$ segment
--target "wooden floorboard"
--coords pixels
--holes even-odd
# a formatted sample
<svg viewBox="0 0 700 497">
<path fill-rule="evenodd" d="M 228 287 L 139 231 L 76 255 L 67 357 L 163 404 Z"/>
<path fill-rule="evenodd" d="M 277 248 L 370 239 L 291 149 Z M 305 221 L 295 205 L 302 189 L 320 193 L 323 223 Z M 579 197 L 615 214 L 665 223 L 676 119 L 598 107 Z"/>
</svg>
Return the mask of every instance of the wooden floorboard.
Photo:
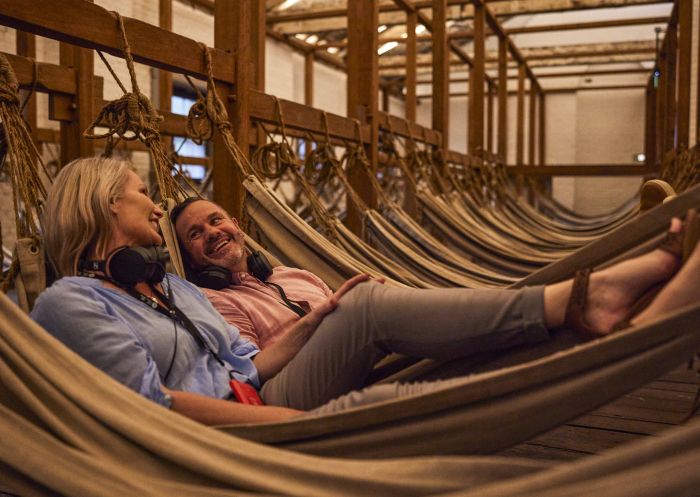
<svg viewBox="0 0 700 497">
<path fill-rule="evenodd" d="M 684 363 L 662 377 L 596 410 L 563 425 L 501 452 L 501 455 L 553 461 L 569 461 L 594 455 L 626 443 L 649 436 L 654 436 L 684 422 L 694 403 L 698 390 L 698 379 L 697 366 L 688 370 L 688 364 Z"/>
</svg>

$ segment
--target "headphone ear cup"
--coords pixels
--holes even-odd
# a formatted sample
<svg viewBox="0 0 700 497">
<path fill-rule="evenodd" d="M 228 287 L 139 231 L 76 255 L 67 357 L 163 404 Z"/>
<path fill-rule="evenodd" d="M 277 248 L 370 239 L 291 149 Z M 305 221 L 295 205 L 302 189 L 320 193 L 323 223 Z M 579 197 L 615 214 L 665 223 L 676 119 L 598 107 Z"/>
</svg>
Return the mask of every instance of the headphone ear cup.
<svg viewBox="0 0 700 497">
<path fill-rule="evenodd" d="M 273 272 L 272 266 L 269 261 L 261 251 L 254 251 L 248 256 L 247 261 L 248 271 L 262 282 L 266 281 Z"/>
<path fill-rule="evenodd" d="M 116 250 L 107 260 L 107 266 L 109 274 L 114 280 L 122 284 L 131 285 L 144 281 L 151 283 L 158 283 L 162 281 L 166 273 L 165 264 L 169 259 L 169 255 L 167 251 L 160 247 L 155 246 L 153 247 L 124 247 Z"/>
<path fill-rule="evenodd" d="M 147 270 L 147 262 L 140 253 L 128 247 L 124 247 L 114 252 L 108 259 L 107 264 L 108 274 L 117 282 L 128 285 L 132 285 L 145 280 L 144 276 Z"/>
<path fill-rule="evenodd" d="M 229 286 L 232 284 L 232 277 L 230 271 L 222 267 L 214 265 L 209 265 L 198 272 L 196 276 L 196 283 L 198 286 L 215 290 L 220 290 Z"/>
</svg>

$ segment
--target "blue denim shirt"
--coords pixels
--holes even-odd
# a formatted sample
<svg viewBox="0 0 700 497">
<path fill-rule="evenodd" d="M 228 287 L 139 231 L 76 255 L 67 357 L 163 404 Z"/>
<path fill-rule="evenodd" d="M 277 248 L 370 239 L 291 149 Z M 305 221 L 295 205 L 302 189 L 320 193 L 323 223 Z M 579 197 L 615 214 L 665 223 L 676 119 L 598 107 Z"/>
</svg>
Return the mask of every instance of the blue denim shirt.
<svg viewBox="0 0 700 497">
<path fill-rule="evenodd" d="M 75 352 L 106 373 L 141 394 L 163 405 L 168 403 L 161 389 L 161 384 L 171 389 L 192 392 L 215 398 L 225 398 L 230 396 L 228 369 L 232 370 L 237 380 L 259 387 L 258 373 L 251 359 L 260 351 L 255 345 L 240 337 L 238 329 L 226 323 L 197 287 L 172 274 L 162 283 L 166 289 L 170 286 L 174 302 L 193 322 L 209 344 L 226 364 L 225 369 L 203 348 L 198 345 L 185 327 L 120 290 L 103 286 L 100 280 L 84 277 L 66 277 L 57 281 L 40 296 L 31 314 L 33 319 Z M 164 376 L 170 367 L 172 360 L 172 368 L 166 381 Z"/>
</svg>

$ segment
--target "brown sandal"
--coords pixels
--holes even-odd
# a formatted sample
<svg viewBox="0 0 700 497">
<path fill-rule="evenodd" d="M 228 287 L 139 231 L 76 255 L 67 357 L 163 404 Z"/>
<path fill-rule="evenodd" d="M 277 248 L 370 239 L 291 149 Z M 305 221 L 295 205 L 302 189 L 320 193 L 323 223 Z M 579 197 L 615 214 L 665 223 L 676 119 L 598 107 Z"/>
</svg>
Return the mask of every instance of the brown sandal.
<svg viewBox="0 0 700 497">
<path fill-rule="evenodd" d="M 570 296 L 565 315 L 564 326 L 573 330 L 582 338 L 588 340 L 601 337 L 607 334 L 595 331 L 585 319 L 585 310 L 589 280 L 592 270 L 588 268 L 576 272 L 574 277 Z M 692 252 L 700 239 L 700 217 L 695 209 L 689 209 L 686 215 L 683 229 L 678 233 L 668 233 L 658 248 L 669 252 L 685 262 Z M 611 332 L 618 331 L 629 327 L 631 320 L 647 307 L 651 303 L 667 282 L 663 281 L 654 285 L 645 291 L 632 306 L 628 315 L 614 326 Z"/>
</svg>

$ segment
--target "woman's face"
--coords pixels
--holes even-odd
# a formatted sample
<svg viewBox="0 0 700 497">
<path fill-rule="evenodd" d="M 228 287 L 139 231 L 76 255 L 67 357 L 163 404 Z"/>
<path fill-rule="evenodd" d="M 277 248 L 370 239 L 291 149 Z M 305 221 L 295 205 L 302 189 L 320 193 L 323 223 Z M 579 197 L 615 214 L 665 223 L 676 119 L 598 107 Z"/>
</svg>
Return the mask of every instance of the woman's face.
<svg viewBox="0 0 700 497">
<path fill-rule="evenodd" d="M 163 242 L 158 229 L 158 220 L 163 216 L 163 212 L 149 198 L 147 188 L 136 173 L 128 171 L 122 194 L 110 204 L 110 208 L 114 217 L 113 222 L 111 249 L 122 246 L 142 246 L 159 245 Z"/>
</svg>

